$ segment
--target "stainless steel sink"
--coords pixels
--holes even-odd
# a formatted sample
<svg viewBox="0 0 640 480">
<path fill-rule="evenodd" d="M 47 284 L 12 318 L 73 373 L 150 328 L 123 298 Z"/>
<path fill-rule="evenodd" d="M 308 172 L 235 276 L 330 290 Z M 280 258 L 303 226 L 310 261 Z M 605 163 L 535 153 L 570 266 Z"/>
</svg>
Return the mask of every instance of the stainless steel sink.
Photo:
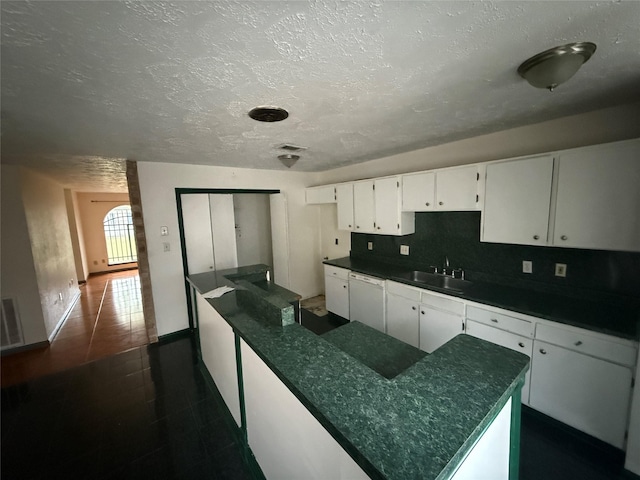
<svg viewBox="0 0 640 480">
<path fill-rule="evenodd" d="M 416 271 L 414 270 L 402 276 L 413 282 L 420 283 L 434 287 L 449 290 L 453 290 L 462 293 L 472 285 L 472 282 L 467 280 L 456 278 L 449 276 L 421 271 Z"/>
</svg>

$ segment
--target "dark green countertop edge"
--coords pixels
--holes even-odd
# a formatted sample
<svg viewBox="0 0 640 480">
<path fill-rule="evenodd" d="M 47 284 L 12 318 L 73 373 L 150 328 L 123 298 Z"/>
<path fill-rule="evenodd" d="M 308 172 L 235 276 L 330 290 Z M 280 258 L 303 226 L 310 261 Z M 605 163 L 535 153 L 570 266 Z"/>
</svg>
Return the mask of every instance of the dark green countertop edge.
<svg viewBox="0 0 640 480">
<path fill-rule="evenodd" d="M 552 294 L 525 290 L 507 286 L 482 282 L 474 282 L 474 286 L 468 291 L 464 293 L 439 288 L 408 280 L 401 276 L 401 272 L 407 271 L 407 267 L 397 267 L 387 264 L 358 258 L 345 257 L 326 261 L 322 263 L 377 277 L 466 300 L 520 313 L 630 340 L 640 341 L 640 307 L 632 305 L 621 305 L 562 297 Z M 601 319 L 606 314 L 610 324 L 605 324 Z"/>
<path fill-rule="evenodd" d="M 371 478 L 408 479 L 445 479 L 450 476 L 516 390 L 521 388 L 529 363 L 529 357 L 462 334 L 391 380 L 386 379 L 329 343 L 297 324 L 282 327 L 270 325 L 238 305 L 233 291 L 217 299 L 207 299 L 233 329 L 256 353 L 354 460 Z M 221 285 L 234 285 L 220 271 L 189 276 L 189 282 L 200 294 Z M 436 374 L 459 374 L 440 383 L 432 381 Z M 463 392 L 457 392 L 454 388 L 468 388 Z M 398 465 L 398 460 L 405 460 L 404 464 Z M 487 378 L 478 380 L 484 374 Z M 472 395 L 477 390 L 477 398 Z"/>
</svg>

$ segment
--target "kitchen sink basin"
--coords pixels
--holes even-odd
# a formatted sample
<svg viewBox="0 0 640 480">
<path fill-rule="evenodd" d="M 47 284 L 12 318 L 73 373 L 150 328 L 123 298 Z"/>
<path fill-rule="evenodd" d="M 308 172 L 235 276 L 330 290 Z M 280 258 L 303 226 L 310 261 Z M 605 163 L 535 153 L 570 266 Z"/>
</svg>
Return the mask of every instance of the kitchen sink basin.
<svg viewBox="0 0 640 480">
<path fill-rule="evenodd" d="M 438 274 L 421 271 L 412 271 L 402 276 L 413 282 L 425 284 L 433 287 L 456 291 L 462 293 L 472 285 L 471 281 Z"/>
</svg>

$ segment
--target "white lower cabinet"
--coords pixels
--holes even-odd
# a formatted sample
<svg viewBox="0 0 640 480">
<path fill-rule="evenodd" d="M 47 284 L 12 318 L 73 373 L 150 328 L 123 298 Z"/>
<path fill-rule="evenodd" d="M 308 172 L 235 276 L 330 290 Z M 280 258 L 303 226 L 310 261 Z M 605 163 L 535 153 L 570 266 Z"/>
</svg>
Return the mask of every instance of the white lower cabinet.
<svg viewBox="0 0 640 480">
<path fill-rule="evenodd" d="M 419 301 L 412 300 L 405 297 L 393 294 L 387 294 L 387 334 L 393 337 L 417 348 L 419 347 L 420 305 Z"/>
<path fill-rule="evenodd" d="M 464 304 L 450 298 L 433 295 L 426 292 L 422 292 L 422 302 L 420 306 L 420 322 L 419 331 L 420 339 L 419 348 L 429 353 L 431 353 L 438 348 L 459 334 L 463 333 L 463 327 L 464 321 L 463 316 L 464 308 Z"/>
<path fill-rule="evenodd" d="M 550 416 L 619 448 L 624 448 L 632 384 L 632 369 L 543 341 L 535 340 L 534 343 L 530 393 L 530 406 Z"/>
<path fill-rule="evenodd" d="M 348 280 L 349 270 L 331 266 L 325 264 L 325 293 L 326 309 L 331 312 L 344 318 L 349 319 L 349 284 Z"/>
<path fill-rule="evenodd" d="M 529 338 L 486 325 L 473 320 L 467 319 L 466 326 L 466 332 L 467 334 L 510 349 L 516 351 L 526 354 L 531 358 L 533 346 L 533 340 Z M 522 403 L 529 406 L 530 371 L 526 373 L 525 383 L 522 389 Z"/>
<path fill-rule="evenodd" d="M 249 445 L 266 478 L 271 479 L 341 479 L 364 480 L 370 478 L 287 387 L 245 342 L 241 341 L 241 352 L 245 402 L 247 417 L 247 437 Z"/>
</svg>

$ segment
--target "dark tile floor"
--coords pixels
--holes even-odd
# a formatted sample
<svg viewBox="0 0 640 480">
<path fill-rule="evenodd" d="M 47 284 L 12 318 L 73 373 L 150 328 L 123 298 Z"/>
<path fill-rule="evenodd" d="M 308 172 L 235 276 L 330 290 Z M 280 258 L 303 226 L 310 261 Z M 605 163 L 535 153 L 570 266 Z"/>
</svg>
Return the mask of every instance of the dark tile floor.
<svg viewBox="0 0 640 480">
<path fill-rule="evenodd" d="M 3 480 L 24 479 L 228 479 L 239 480 L 252 478 L 242 462 L 242 452 L 232 430 L 226 422 L 219 394 L 209 388 L 197 365 L 194 344 L 189 337 L 169 343 L 149 345 L 65 371 L 2 389 L 2 476 Z M 559 427 L 556 423 L 524 408 L 522 421 L 521 462 L 521 480 L 617 480 L 637 478 L 623 473 L 621 455 Z"/>
</svg>

